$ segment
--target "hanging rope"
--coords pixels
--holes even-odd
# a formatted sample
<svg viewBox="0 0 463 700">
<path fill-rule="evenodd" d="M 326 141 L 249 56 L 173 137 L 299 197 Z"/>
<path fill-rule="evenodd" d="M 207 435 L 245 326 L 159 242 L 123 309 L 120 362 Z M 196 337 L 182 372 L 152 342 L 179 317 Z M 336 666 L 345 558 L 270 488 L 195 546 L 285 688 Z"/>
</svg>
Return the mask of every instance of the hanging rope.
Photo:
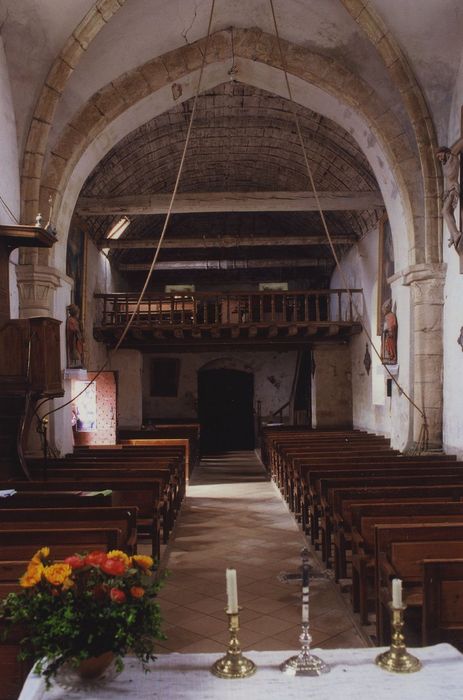
<svg viewBox="0 0 463 700">
<path fill-rule="evenodd" d="M 277 24 L 273 0 L 269 0 L 277 42 L 291 110 L 293 114 L 298 137 L 300 143 L 311 188 L 314 195 L 318 210 L 331 252 L 340 275 L 345 289 L 360 321 L 363 330 L 374 352 L 378 357 L 390 378 L 408 401 L 420 415 L 422 419 L 422 424 L 418 441 L 415 449 L 419 452 L 426 450 L 428 445 L 429 430 L 425 411 L 418 406 L 404 389 L 382 360 L 381 354 L 375 346 L 370 333 L 363 320 L 362 315 L 356 303 L 335 249 L 321 204 L 306 150 L 299 119 L 288 76 L 287 65 L 282 46 Z"/>
<path fill-rule="evenodd" d="M 175 183 L 161 233 L 150 268 L 135 306 L 113 351 L 117 352 L 122 344 L 137 314 L 152 276 L 162 245 L 169 222 L 177 193 L 189 145 L 190 139 L 203 77 L 204 70 L 208 48 L 215 5 L 215 0 L 211 0 L 211 7 L 208 24 L 205 46 L 198 79 L 184 145 Z M 49 416 L 71 404 L 83 394 L 97 379 L 105 369 L 109 362 L 108 358 L 87 385 L 77 394 L 63 404 L 45 413 L 40 419 L 42 423 L 46 422 Z M 37 412 L 42 405 L 50 399 L 47 399 L 37 407 L 35 412 L 38 417 Z"/>
<path fill-rule="evenodd" d="M 10 208 L 2 196 L 1 194 L 0 196 L 0 200 L 5 209 L 8 213 L 13 221 L 18 225 L 19 225 L 19 221 Z"/>
</svg>

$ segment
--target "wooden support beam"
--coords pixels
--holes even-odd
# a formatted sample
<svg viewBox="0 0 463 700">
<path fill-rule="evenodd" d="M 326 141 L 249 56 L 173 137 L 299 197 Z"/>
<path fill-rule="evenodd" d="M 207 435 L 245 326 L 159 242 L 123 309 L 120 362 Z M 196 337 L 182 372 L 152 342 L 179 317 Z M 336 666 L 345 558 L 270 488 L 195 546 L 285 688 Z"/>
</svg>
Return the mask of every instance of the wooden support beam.
<svg viewBox="0 0 463 700">
<path fill-rule="evenodd" d="M 199 248 L 224 249 L 240 247 L 279 246 L 313 246 L 327 244 L 327 237 L 323 234 L 312 235 L 308 233 L 304 235 L 272 235 L 250 236 L 225 235 L 194 237 L 170 238 L 168 234 L 162 242 L 162 249 L 194 249 Z M 117 240 L 111 239 L 105 239 L 99 242 L 99 248 L 108 248 L 114 250 L 155 249 L 158 244 L 158 239 L 128 239 L 122 238 Z M 354 244 L 357 240 L 357 236 L 353 233 L 348 233 L 341 235 L 330 236 L 334 244 Z"/>
<path fill-rule="evenodd" d="M 176 196 L 172 210 L 173 213 L 223 212 L 260 212 L 283 211 L 315 211 L 319 208 L 314 194 L 309 192 L 274 192 L 252 192 L 248 193 L 230 192 L 183 193 Z M 109 215 L 166 214 L 171 198 L 171 194 L 135 194 L 112 197 L 81 197 L 77 204 L 77 212 L 82 216 Z M 383 197 L 378 189 L 371 191 L 332 191 L 319 193 L 320 206 L 325 211 L 361 210 L 384 207 Z"/>
<path fill-rule="evenodd" d="M 330 258 L 326 259 L 322 258 L 298 258 L 281 260 L 275 259 L 263 259 L 237 260 L 175 261 L 157 262 L 155 269 L 159 271 L 166 270 L 223 270 L 246 269 L 273 268 L 312 267 L 330 269 L 334 263 Z M 146 271 L 150 269 L 150 263 L 120 263 L 117 268 L 121 271 Z"/>
</svg>

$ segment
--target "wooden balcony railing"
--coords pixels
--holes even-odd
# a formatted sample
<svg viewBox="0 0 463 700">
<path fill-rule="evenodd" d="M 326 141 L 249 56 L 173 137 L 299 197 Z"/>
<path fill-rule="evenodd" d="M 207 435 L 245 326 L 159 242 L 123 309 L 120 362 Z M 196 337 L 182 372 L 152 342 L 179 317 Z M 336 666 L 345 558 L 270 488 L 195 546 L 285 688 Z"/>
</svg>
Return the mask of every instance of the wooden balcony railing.
<svg viewBox="0 0 463 700">
<path fill-rule="evenodd" d="M 294 325 L 298 326 L 334 324 L 349 325 L 360 322 L 346 290 L 331 289 L 329 290 L 285 292 L 232 292 L 228 293 L 198 292 L 183 294 L 173 294 L 151 293 L 144 298 L 137 311 L 132 327 L 145 328 L 176 328 L 247 327 L 259 327 Z M 125 325 L 136 307 L 137 293 L 114 293 L 112 294 L 95 294 L 95 298 L 100 300 L 99 318 L 95 319 L 96 325 L 101 328 L 120 327 Z M 355 289 L 350 291 L 361 314 L 362 308 L 362 289 Z"/>
</svg>

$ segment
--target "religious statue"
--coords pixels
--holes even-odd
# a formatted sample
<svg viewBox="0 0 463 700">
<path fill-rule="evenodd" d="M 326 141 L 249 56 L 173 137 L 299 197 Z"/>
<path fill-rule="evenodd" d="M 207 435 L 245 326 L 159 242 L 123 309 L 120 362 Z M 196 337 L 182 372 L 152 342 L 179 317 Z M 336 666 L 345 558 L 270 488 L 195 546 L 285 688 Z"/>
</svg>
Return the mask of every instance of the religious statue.
<svg viewBox="0 0 463 700">
<path fill-rule="evenodd" d="M 459 179 L 460 163 L 459 154 L 463 147 L 463 139 L 461 139 L 451 148 L 444 146 L 439 148 L 436 153 L 436 157 L 440 161 L 445 181 L 444 186 L 442 215 L 450 233 L 450 237 L 448 243 L 449 247 L 453 246 L 458 253 L 463 253 L 463 246 L 460 246 L 461 240 L 461 232 L 455 218 L 455 210 L 460 200 L 460 188 Z"/>
<path fill-rule="evenodd" d="M 80 311 L 78 306 L 74 304 L 70 304 L 67 308 L 68 314 L 66 325 L 66 335 L 67 365 L 68 368 L 84 368 L 84 358 L 83 335 L 80 317 Z"/>
<path fill-rule="evenodd" d="M 382 306 L 383 320 L 382 342 L 381 355 L 383 364 L 388 364 L 390 365 L 397 364 L 397 332 L 398 326 L 396 314 L 392 311 L 392 299 L 387 299 Z"/>
</svg>

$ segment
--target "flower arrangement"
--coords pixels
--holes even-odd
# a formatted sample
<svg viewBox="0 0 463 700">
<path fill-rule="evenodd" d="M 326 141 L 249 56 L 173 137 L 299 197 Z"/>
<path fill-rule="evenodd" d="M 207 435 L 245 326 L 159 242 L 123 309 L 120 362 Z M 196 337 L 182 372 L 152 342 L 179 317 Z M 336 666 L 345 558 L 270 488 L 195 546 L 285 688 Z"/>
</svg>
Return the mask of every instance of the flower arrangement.
<svg viewBox="0 0 463 700">
<path fill-rule="evenodd" d="M 110 652 L 114 654 L 117 671 L 123 669 L 122 657 L 130 651 L 142 662 L 144 670 L 149 670 L 147 664 L 154 659 L 155 639 L 162 639 L 160 609 L 154 599 L 161 582 L 154 580 L 152 557 L 140 555 L 129 556 L 117 549 L 109 552 L 95 551 L 82 555 L 76 554 L 61 561 L 52 562 L 49 547 L 42 547 L 32 558 L 19 582 L 22 590 L 8 595 L 0 605 L 0 618 L 10 625 L 21 624 L 28 630 L 22 642 L 21 658 L 32 657 L 37 661 L 35 670 L 44 676 L 48 688 L 51 680 L 65 661 L 77 667 L 84 660 Z"/>
</svg>

